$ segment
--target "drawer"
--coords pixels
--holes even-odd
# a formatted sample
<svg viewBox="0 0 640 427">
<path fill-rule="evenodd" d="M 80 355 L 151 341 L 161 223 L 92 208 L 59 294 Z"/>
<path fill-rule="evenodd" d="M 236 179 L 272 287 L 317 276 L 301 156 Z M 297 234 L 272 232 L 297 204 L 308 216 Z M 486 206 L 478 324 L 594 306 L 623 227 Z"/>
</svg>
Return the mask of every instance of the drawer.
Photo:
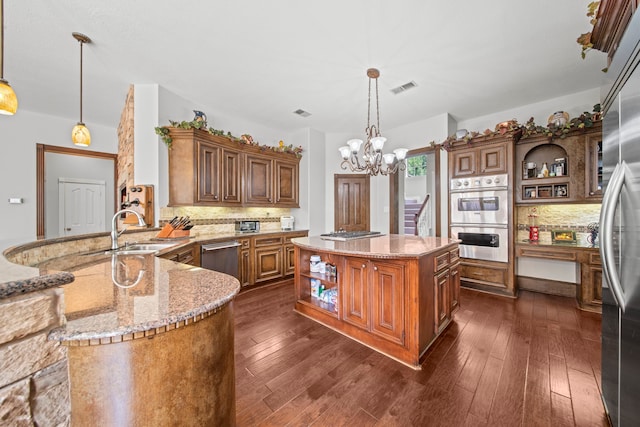
<svg viewBox="0 0 640 427">
<path fill-rule="evenodd" d="M 566 250 L 557 250 L 542 248 L 536 248 L 520 247 L 518 250 L 518 256 L 525 257 L 531 257 L 567 261 L 577 261 L 577 256 L 576 251 L 568 249 Z"/>
<path fill-rule="evenodd" d="M 449 252 L 446 252 L 442 254 L 435 257 L 434 258 L 434 272 L 436 272 L 446 267 L 449 263 Z"/>
<path fill-rule="evenodd" d="M 601 265 L 601 258 L 599 253 L 590 253 L 589 260 L 589 262 L 590 264 Z"/>
<path fill-rule="evenodd" d="M 305 237 L 307 236 L 307 233 L 298 233 L 296 234 L 286 234 L 284 237 L 284 242 L 286 243 L 290 243 L 292 239 L 296 238 Z"/>
<path fill-rule="evenodd" d="M 455 248 L 455 249 L 449 251 L 449 262 L 452 264 L 458 261 L 459 261 L 459 248 Z"/>
<path fill-rule="evenodd" d="M 282 245 L 283 241 L 283 237 L 281 236 L 274 236 L 272 237 L 255 237 L 254 240 L 254 246 L 256 247 L 269 246 L 278 245 Z"/>
</svg>

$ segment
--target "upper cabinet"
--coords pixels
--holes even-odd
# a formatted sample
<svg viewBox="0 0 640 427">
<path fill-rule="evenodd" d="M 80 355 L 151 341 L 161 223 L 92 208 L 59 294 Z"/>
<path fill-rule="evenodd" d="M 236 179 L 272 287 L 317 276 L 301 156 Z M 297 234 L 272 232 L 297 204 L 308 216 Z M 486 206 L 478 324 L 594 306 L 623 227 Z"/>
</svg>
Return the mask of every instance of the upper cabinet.
<svg viewBox="0 0 640 427">
<path fill-rule="evenodd" d="M 169 151 L 169 206 L 248 206 L 271 207 L 299 207 L 299 158 L 293 154 L 270 152 L 253 145 L 243 145 L 222 136 L 215 136 L 201 130 L 172 128 L 170 132 L 172 139 L 172 147 Z"/>
<path fill-rule="evenodd" d="M 508 172 L 508 144 L 503 142 L 485 146 L 469 147 L 456 147 L 451 154 L 450 166 L 451 174 L 450 178 L 458 178 L 483 175 L 501 174 Z"/>
<path fill-rule="evenodd" d="M 516 203 L 521 204 L 600 202 L 602 198 L 602 181 L 601 122 L 596 122 L 594 126 L 584 131 L 573 131 L 564 138 L 556 138 L 551 141 L 545 136 L 530 137 L 519 141 L 516 145 Z"/>
<path fill-rule="evenodd" d="M 298 176 L 299 164 L 297 161 L 288 161 L 277 159 L 273 159 L 265 156 L 248 154 L 245 157 L 246 178 L 245 185 L 245 193 L 244 205 L 266 206 L 275 205 L 279 207 L 299 207 L 299 180 Z"/>
</svg>

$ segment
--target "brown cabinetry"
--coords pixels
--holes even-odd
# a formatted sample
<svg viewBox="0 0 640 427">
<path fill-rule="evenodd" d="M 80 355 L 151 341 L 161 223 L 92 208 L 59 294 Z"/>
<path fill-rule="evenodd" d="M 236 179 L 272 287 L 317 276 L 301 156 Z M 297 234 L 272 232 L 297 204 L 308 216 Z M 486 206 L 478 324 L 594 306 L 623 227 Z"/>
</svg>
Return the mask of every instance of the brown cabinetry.
<svg viewBox="0 0 640 427">
<path fill-rule="evenodd" d="M 343 284 L 343 317 L 345 321 L 376 335 L 399 344 L 404 344 L 404 288 L 404 265 L 390 262 L 374 261 L 357 258 L 347 258 L 345 262 L 345 278 Z"/>
<path fill-rule="evenodd" d="M 474 147 L 466 147 L 463 149 L 457 149 L 451 153 L 450 168 L 451 174 L 450 178 L 457 178 L 484 175 L 508 173 L 508 153 L 507 142 L 502 142 L 484 146 Z"/>
<path fill-rule="evenodd" d="M 577 296 L 580 307 L 585 310 L 601 312 L 602 308 L 602 265 L 600 255 L 598 249 L 583 250 L 579 256 L 581 263 L 581 282 L 579 286 Z"/>
<path fill-rule="evenodd" d="M 250 255 L 251 255 L 250 248 L 251 248 L 250 239 L 246 238 L 246 239 L 239 239 L 240 247 L 239 272 L 239 280 L 242 288 L 253 283 L 252 269 L 252 265 Z"/>
<path fill-rule="evenodd" d="M 282 236 L 271 236 L 269 237 L 254 237 L 254 257 L 255 273 L 254 282 L 257 284 L 261 282 L 277 279 L 283 277 L 283 273 Z"/>
<path fill-rule="evenodd" d="M 200 245 L 196 243 L 192 243 L 187 245 L 163 254 L 158 257 L 166 259 L 173 261 L 196 266 L 200 266 Z"/>
<path fill-rule="evenodd" d="M 169 151 L 169 206 L 191 205 L 222 206 L 299 207 L 299 159 L 294 154 L 265 151 L 256 146 L 244 145 L 225 137 L 213 135 L 201 130 L 171 128 L 172 147 Z"/>
<path fill-rule="evenodd" d="M 246 190 L 245 201 L 245 205 L 258 205 L 263 206 L 272 205 L 298 207 L 299 205 L 298 196 L 299 192 L 298 187 L 298 163 L 277 160 L 257 155 L 246 155 L 245 166 L 247 171 L 245 189 Z"/>
<path fill-rule="evenodd" d="M 459 290 L 458 251 L 456 244 L 446 245 L 441 249 L 418 258 L 381 258 L 357 256 L 319 248 L 301 247 L 296 244 L 295 249 L 297 267 L 294 274 L 297 311 L 400 361 L 419 369 L 420 361 L 426 350 L 451 321 L 453 311 L 458 307 Z M 322 260 L 337 265 L 337 277 L 311 272 L 309 267 L 311 255 L 319 255 Z M 336 304 L 330 304 L 318 297 L 313 287 L 319 285 L 336 293 Z"/>
<path fill-rule="evenodd" d="M 565 138 L 556 138 L 551 141 L 544 135 L 532 137 L 521 140 L 516 146 L 516 203 L 521 204 L 600 202 L 602 197 L 601 140 L 601 122 L 596 122 L 593 127 L 583 130 L 576 130 L 569 132 Z M 542 172 L 544 164 L 549 173 L 542 177 L 538 177 Z"/>
<path fill-rule="evenodd" d="M 294 232 L 272 233 L 261 235 L 241 240 L 240 257 L 240 279 L 242 286 L 270 283 L 285 279 L 293 275 L 295 267 L 295 259 L 293 246 L 291 239 L 298 237 L 303 237 L 307 235 L 306 231 Z"/>
</svg>

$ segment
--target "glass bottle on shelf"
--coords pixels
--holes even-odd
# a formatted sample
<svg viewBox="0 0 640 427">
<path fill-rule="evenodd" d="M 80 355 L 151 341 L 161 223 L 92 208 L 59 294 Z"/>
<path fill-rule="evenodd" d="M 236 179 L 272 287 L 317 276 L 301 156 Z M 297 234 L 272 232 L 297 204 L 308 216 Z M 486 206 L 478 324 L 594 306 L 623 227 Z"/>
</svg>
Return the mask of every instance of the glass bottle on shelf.
<svg viewBox="0 0 640 427">
<path fill-rule="evenodd" d="M 540 171 L 540 172 L 543 176 L 544 177 L 548 177 L 549 175 L 549 170 L 546 162 L 544 162 Z"/>
</svg>

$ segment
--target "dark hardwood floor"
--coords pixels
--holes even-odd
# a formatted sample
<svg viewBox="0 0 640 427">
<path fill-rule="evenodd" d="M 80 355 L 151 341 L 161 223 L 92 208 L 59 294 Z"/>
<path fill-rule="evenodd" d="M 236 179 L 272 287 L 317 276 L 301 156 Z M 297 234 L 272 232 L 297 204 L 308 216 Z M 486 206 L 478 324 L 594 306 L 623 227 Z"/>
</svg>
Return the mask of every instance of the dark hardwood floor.
<svg viewBox="0 0 640 427">
<path fill-rule="evenodd" d="M 235 301 L 236 409 L 238 426 L 578 426 L 608 426 L 600 396 L 600 315 L 578 310 L 573 299 L 522 291 L 516 300 L 462 289 L 461 306 L 448 330 L 430 349 L 421 371 L 411 369 L 292 311 L 295 298 L 292 283 L 242 293 Z"/>
</svg>

